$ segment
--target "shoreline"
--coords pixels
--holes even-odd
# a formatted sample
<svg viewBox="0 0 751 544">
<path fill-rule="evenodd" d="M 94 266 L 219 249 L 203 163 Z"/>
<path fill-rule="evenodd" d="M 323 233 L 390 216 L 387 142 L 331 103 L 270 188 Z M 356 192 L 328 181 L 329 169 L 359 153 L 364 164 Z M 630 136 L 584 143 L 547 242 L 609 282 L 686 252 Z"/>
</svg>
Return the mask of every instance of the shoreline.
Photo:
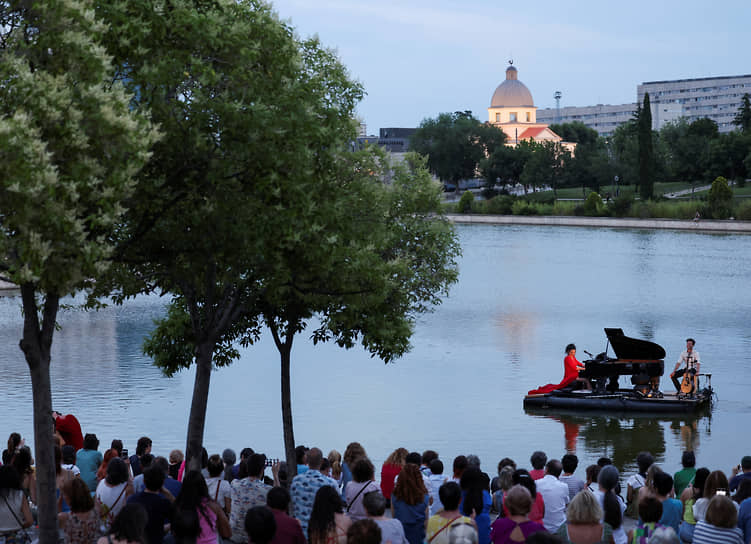
<svg viewBox="0 0 751 544">
<path fill-rule="evenodd" d="M 503 225 L 565 226 L 597 228 L 642 229 L 676 230 L 744 234 L 751 234 L 751 221 L 721 220 L 701 220 L 696 222 L 692 220 L 619 218 L 564 216 L 526 216 L 504 215 L 446 214 L 447 219 L 455 223 Z"/>
</svg>

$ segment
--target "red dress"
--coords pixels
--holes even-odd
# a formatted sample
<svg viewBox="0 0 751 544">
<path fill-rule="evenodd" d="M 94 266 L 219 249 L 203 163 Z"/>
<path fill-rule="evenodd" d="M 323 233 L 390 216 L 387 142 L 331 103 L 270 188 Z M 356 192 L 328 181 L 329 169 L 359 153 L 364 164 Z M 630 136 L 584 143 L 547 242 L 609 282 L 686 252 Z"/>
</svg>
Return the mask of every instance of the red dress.
<svg viewBox="0 0 751 544">
<path fill-rule="evenodd" d="M 562 381 L 557 384 L 548 384 L 534 390 L 528 392 L 529 395 L 550 393 L 555 390 L 560 389 L 568 385 L 577 379 L 578 375 L 578 367 L 583 366 L 573 355 L 567 355 L 564 360 L 564 376 Z"/>
<path fill-rule="evenodd" d="M 391 498 L 391 495 L 395 486 L 395 479 L 402 469 L 401 465 L 385 464 L 382 466 L 381 477 L 381 489 L 384 497 L 388 499 Z"/>
<path fill-rule="evenodd" d="M 55 421 L 55 426 L 57 431 L 62 437 L 66 445 L 73 445 L 76 451 L 83 449 L 83 439 L 81 427 L 76 417 L 70 414 L 58 417 Z"/>
</svg>

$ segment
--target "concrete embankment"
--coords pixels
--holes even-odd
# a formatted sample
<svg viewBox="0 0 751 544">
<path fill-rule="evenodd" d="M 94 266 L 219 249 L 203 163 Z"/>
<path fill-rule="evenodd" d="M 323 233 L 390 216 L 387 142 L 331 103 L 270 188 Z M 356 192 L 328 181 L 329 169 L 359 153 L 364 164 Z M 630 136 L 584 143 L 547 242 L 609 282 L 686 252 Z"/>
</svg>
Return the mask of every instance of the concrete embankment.
<svg viewBox="0 0 751 544">
<path fill-rule="evenodd" d="M 456 223 L 507 225 L 571 226 L 576 227 L 634 229 L 662 229 L 726 233 L 742 233 L 751 234 L 751 221 L 721 220 L 703 220 L 696 221 L 688 220 L 623 218 L 584 217 L 572 216 L 529 216 L 495 215 L 447 214 L 448 219 Z"/>
</svg>

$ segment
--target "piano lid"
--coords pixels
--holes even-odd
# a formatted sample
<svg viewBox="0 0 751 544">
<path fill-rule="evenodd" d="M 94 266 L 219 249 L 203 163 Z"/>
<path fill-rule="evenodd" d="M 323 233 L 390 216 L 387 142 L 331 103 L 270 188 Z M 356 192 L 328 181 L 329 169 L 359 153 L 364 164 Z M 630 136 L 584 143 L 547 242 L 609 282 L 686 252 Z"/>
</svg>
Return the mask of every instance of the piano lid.
<svg viewBox="0 0 751 544">
<path fill-rule="evenodd" d="M 665 350 L 659 345 L 649 341 L 627 337 L 620 328 L 605 328 L 604 330 L 616 356 L 619 359 L 656 360 L 663 360 L 666 354 Z"/>
</svg>

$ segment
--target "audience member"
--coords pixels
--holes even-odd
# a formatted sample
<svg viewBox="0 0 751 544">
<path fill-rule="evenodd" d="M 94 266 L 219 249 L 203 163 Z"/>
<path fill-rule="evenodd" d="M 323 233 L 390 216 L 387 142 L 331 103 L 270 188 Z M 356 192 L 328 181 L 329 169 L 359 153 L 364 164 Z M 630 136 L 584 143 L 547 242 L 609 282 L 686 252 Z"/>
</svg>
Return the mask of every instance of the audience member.
<svg viewBox="0 0 751 544">
<path fill-rule="evenodd" d="M 139 493 L 143 491 L 145 487 L 144 480 L 144 473 L 147 468 L 151 467 L 154 460 L 154 456 L 148 453 L 142 455 L 139 459 L 141 473 L 135 476 L 132 483 L 135 494 Z"/>
<path fill-rule="evenodd" d="M 628 539 L 631 544 L 640 544 L 649 542 L 651 535 L 658 529 L 665 526 L 659 521 L 664 514 L 663 509 L 663 503 L 657 497 L 647 496 L 640 500 L 638 508 L 639 518 L 636 527 L 629 532 Z"/>
<path fill-rule="evenodd" d="M 420 470 L 425 476 L 429 477 L 431 473 L 430 468 L 430 463 L 434 460 L 439 458 L 438 453 L 433 450 L 427 450 L 422 453 L 421 460 Z M 479 466 L 479 458 L 478 460 L 478 468 Z"/>
<path fill-rule="evenodd" d="M 555 459 L 550 461 L 546 464 L 545 471 L 545 476 L 536 481 L 537 490 L 543 497 L 545 508 L 543 519 L 543 524 L 548 532 L 555 533 L 558 529 L 566 520 L 566 507 L 569 501 L 569 489 L 567 484 L 559 481 L 558 478 L 562 471 L 562 465 L 560 461 Z"/>
<path fill-rule="evenodd" d="M 75 455 L 75 463 L 79 469 L 81 478 L 91 490 L 95 490 L 97 486 L 97 472 L 103 461 L 103 454 L 98 451 L 99 441 L 96 434 L 87 433 L 84 438 L 84 442 L 83 449 L 79 450 Z"/>
<path fill-rule="evenodd" d="M 132 473 L 134 477 L 141 473 L 143 471 L 141 465 L 140 459 L 142 455 L 151 453 L 152 445 L 152 441 L 149 437 L 143 436 L 138 439 L 135 454 L 130 456 L 129 460 Z"/>
<path fill-rule="evenodd" d="M 333 486 L 324 485 L 317 489 L 310 515 L 307 521 L 308 543 L 313 544 L 347 544 L 347 531 L 353 522 L 343 513 L 343 503 L 339 494 Z M 317 470 L 310 467 L 310 457 L 308 461 L 310 469 L 306 474 L 296 476 L 295 480 Z"/>
<path fill-rule="evenodd" d="M 14 456 L 19 449 L 24 445 L 24 441 L 19 433 L 13 431 L 9 436 L 7 444 L 7 449 L 3 450 L 2 455 L 2 464 L 6 465 L 10 464 Z"/>
<path fill-rule="evenodd" d="M 73 446 L 76 452 L 84 447 L 83 435 L 80 424 L 75 416 L 71 414 L 63 415 L 58 412 L 54 411 L 52 413 L 55 424 L 55 429 L 56 433 L 62 440 L 61 446 L 68 444 Z"/>
<path fill-rule="evenodd" d="M 367 457 L 367 454 L 363 446 L 358 442 L 351 442 L 347 446 L 343 455 L 342 472 L 342 485 L 344 489 L 352 479 L 351 469 L 357 459 L 363 457 Z"/>
<path fill-rule="evenodd" d="M 342 455 L 335 449 L 330 451 L 326 458 L 330 464 L 331 468 L 331 476 L 337 483 L 341 483 L 342 477 Z"/>
<path fill-rule="evenodd" d="M 148 544 L 161 544 L 164 536 L 164 524 L 170 519 L 171 511 L 171 501 L 160 494 L 162 490 L 165 478 L 165 474 L 157 466 L 149 466 L 143 471 L 144 481 L 144 490 L 128 498 L 127 503 L 140 504 L 146 509 L 148 519 L 145 532 L 147 537 Z"/>
<path fill-rule="evenodd" d="M 503 515 L 503 500 L 504 496 L 513 485 L 513 474 L 516 469 L 511 465 L 506 465 L 501 470 L 497 479 L 499 488 L 493 495 L 493 508 L 499 515 Z"/>
<path fill-rule="evenodd" d="M 308 471 L 308 467 L 306 464 L 306 455 L 309 449 L 303 445 L 298 445 L 295 449 L 295 453 L 297 469 L 297 474 L 303 474 Z"/>
<path fill-rule="evenodd" d="M 478 535 L 478 542 L 481 544 L 488 544 L 490 540 L 490 512 L 492 501 L 488 490 L 489 484 L 489 480 L 485 474 L 476 466 L 470 465 L 464 472 L 462 476 L 460 485 L 463 495 L 463 500 L 461 508 L 462 512 L 467 516 L 473 517 L 477 527 Z"/>
<path fill-rule="evenodd" d="M 585 485 L 591 492 L 595 493 L 599 488 L 597 481 L 601 467 L 595 464 L 587 467 L 585 471 L 586 478 Z"/>
<path fill-rule="evenodd" d="M 693 513 L 694 517 L 697 522 L 705 520 L 706 513 L 710 500 L 720 491 L 726 493 L 728 488 L 728 479 L 722 471 L 712 471 L 707 477 L 702 495 L 695 503 L 693 507 Z M 739 506 L 735 502 L 736 508 Z"/>
<path fill-rule="evenodd" d="M 374 467 L 370 460 L 366 457 L 361 457 L 356 460 L 352 466 L 352 474 L 353 480 L 348 483 L 345 488 L 344 493 L 346 504 L 346 511 L 350 518 L 354 521 L 367 518 L 367 514 L 363 505 L 364 494 L 371 492 L 380 492 L 380 488 L 375 482 Z"/>
<path fill-rule="evenodd" d="M 696 459 L 693 451 L 683 451 L 681 463 L 683 468 L 675 473 L 674 478 L 675 495 L 680 497 L 683 491 L 694 479 L 696 472 L 695 463 L 696 465 Z"/>
<path fill-rule="evenodd" d="M 655 475 L 654 482 L 657 500 L 662 503 L 662 515 L 658 520 L 660 525 L 670 527 L 678 534 L 679 527 L 683 512 L 683 504 L 679 500 L 668 497 L 673 489 L 673 478 L 668 474 L 664 472 L 660 472 Z"/>
<path fill-rule="evenodd" d="M 185 473 L 180 492 L 175 500 L 174 507 L 175 513 L 194 512 L 198 521 L 198 525 L 196 533 L 196 544 L 215 544 L 223 538 L 228 538 L 232 535 L 228 519 L 220 504 L 211 497 L 205 480 L 199 471 L 192 470 Z"/>
<path fill-rule="evenodd" d="M 393 544 L 407 544 L 407 542 L 403 527 L 399 520 L 391 518 L 385 516 L 386 506 L 386 500 L 380 492 L 369 492 L 364 497 L 363 502 L 368 518 L 372 519 L 381 528 L 381 540 L 382 544 L 390 543 Z"/>
<path fill-rule="evenodd" d="M 631 517 L 637 517 L 638 505 L 638 493 L 640 488 L 645 485 L 648 469 L 654 462 L 652 455 L 648 452 L 640 452 L 637 456 L 636 460 L 638 468 L 638 472 L 628 478 L 626 482 L 627 486 L 627 491 L 626 502 L 628 506 L 627 514 Z"/>
<path fill-rule="evenodd" d="M 35 473 L 33 466 L 33 460 L 30 448 L 22 444 L 12 458 L 10 465 L 15 468 L 21 480 L 21 488 L 26 496 L 31 499 L 32 503 L 36 504 L 36 497 L 37 489 Z"/>
<path fill-rule="evenodd" d="M 468 465 L 466 456 L 462 455 L 456 456 L 453 461 L 452 468 L 453 473 L 451 479 L 451 480 L 458 484 L 460 483 L 461 475 Z"/>
<path fill-rule="evenodd" d="M 611 464 L 601 468 L 598 478 L 598 491 L 594 494 L 603 510 L 603 521 L 609 524 L 613 530 L 613 536 L 615 544 L 626 544 L 627 540 L 627 536 L 622 525 L 624 512 L 626 507 L 620 496 L 616 495 L 615 489 L 619 481 L 619 474 L 617 468 Z"/>
<path fill-rule="evenodd" d="M 244 531 L 248 536 L 247 544 L 269 544 L 273 539 L 276 533 L 277 528 L 275 519 L 270 509 L 265 506 L 255 506 L 246 513 L 244 521 Z"/>
<path fill-rule="evenodd" d="M 439 489 L 448 479 L 443 475 L 444 467 L 442 461 L 437 458 L 430 460 L 430 474 L 428 477 L 428 490 L 430 498 L 430 511 L 431 517 L 444 508 L 439 496 Z"/>
<path fill-rule="evenodd" d="M 217 453 L 209 457 L 208 462 L 207 469 L 209 473 L 209 477 L 206 481 L 206 483 L 210 497 L 221 506 L 226 515 L 230 516 L 231 508 L 231 488 L 230 483 L 223 478 L 224 471 L 225 467 L 222 459 Z"/>
<path fill-rule="evenodd" d="M 76 452 L 73 446 L 68 444 L 69 445 L 65 445 L 61 448 L 62 458 L 62 468 L 71 472 L 74 477 L 80 476 L 80 469 L 76 465 Z"/>
<path fill-rule="evenodd" d="M 460 503 L 462 499 L 462 492 L 459 486 L 454 482 L 446 482 L 439 489 L 439 497 L 444 506 L 442 510 L 431 516 L 428 521 L 426 532 L 426 541 L 432 544 L 448 544 L 449 540 L 449 528 L 456 524 L 468 523 L 477 526 L 471 518 L 462 514 L 459 509 Z"/>
<path fill-rule="evenodd" d="M 706 519 L 697 522 L 693 537 L 693 544 L 744 544 L 744 538 L 743 531 L 737 525 L 738 517 L 737 505 L 728 497 L 724 495 L 715 495 L 709 502 L 706 512 Z"/>
<path fill-rule="evenodd" d="M 573 454 L 566 454 L 562 457 L 561 462 L 563 473 L 559 478 L 559 480 L 568 486 L 569 494 L 569 500 L 573 499 L 573 497 L 585 487 L 585 482 L 580 478 L 573 475 L 578 465 L 578 457 Z"/>
<path fill-rule="evenodd" d="M 302 530 L 300 522 L 296 519 L 288 515 L 291 498 L 289 492 L 282 487 L 274 487 L 267 493 L 267 506 L 270 508 L 276 523 L 276 532 L 271 544 L 305 544 L 306 540 Z"/>
<path fill-rule="evenodd" d="M 511 472 L 517 468 L 516 464 L 511 458 L 505 457 L 499 461 L 497 469 L 497 475 L 491 481 L 490 490 L 492 495 L 502 489 L 500 482 L 501 474 L 504 468 L 508 466 L 511 467 Z"/>
<path fill-rule="evenodd" d="M 527 488 L 520 485 L 514 485 L 507 493 L 503 504 L 507 509 L 508 517 L 500 517 L 493 522 L 490 533 L 490 538 L 494 544 L 505 544 L 515 542 L 521 542 L 532 534 L 541 531 L 546 531 L 544 526 L 529 519 L 529 515 L 533 502 L 532 496 Z"/>
<path fill-rule="evenodd" d="M 54 457 L 56 476 L 56 497 L 58 501 L 58 512 L 69 512 L 69 506 L 62 494 L 62 489 L 74 478 L 72 471 L 71 471 L 62 467 L 62 451 L 60 446 L 56 444 L 54 447 Z"/>
<path fill-rule="evenodd" d="M 33 522 L 32 514 L 27 500 L 21 488 L 21 481 L 18 474 L 12 466 L 3 464 L 0 468 L 0 505 L 0 533 L 7 539 L 13 539 L 17 542 L 22 542 L 21 535 L 17 535 L 18 532 L 24 533 L 23 529 L 30 527 Z"/>
<path fill-rule="evenodd" d="M 86 484 L 81 478 L 73 478 L 63 489 L 63 494 L 70 507 L 70 512 L 58 514 L 59 529 L 65 534 L 65 544 L 94 544 L 100 536 L 100 527 L 99 518 L 95 509 L 94 501 Z"/>
<path fill-rule="evenodd" d="M 702 497 L 703 492 L 706 480 L 710 472 L 707 468 L 699 468 L 696 472 L 693 482 L 685 489 L 681 495 L 680 499 L 684 506 L 682 522 L 679 527 L 679 534 L 681 541 L 688 543 L 692 542 L 696 522 L 693 512 L 693 507 L 696 501 Z"/>
<path fill-rule="evenodd" d="M 528 489 L 532 498 L 533 502 L 529 515 L 530 520 L 542 524 L 545 511 L 545 507 L 544 500 L 541 494 L 537 492 L 536 482 L 532 479 L 527 470 L 523 469 L 517 469 L 512 475 L 512 483 L 515 485 L 521 485 Z M 505 504 L 505 497 L 504 495 L 503 515 L 508 517 L 510 514 Z"/>
<path fill-rule="evenodd" d="M 582 490 L 572 499 L 567 508 L 566 515 L 566 522 L 558 529 L 556 534 L 566 543 L 582 543 L 593 544 L 597 543 L 608 544 L 613 542 L 612 527 L 607 523 L 602 521 L 603 512 L 595 495 L 588 490 Z"/>
<path fill-rule="evenodd" d="M 734 492 L 742 480 L 751 479 L 751 456 L 744 456 L 741 461 L 740 465 L 733 468 L 732 473 L 733 475 L 729 483 L 729 491 Z"/>
<path fill-rule="evenodd" d="M 121 510 L 112 522 L 107 535 L 98 539 L 97 544 L 147 544 L 145 531 L 148 520 L 148 516 L 144 507 L 140 504 L 127 504 Z"/>
<path fill-rule="evenodd" d="M 300 520 L 304 534 L 308 534 L 308 522 L 310 518 L 316 495 L 320 488 L 327 486 L 337 489 L 337 482 L 331 478 L 327 477 L 320 473 L 320 468 L 322 460 L 322 451 L 318 448 L 314 447 L 309 450 L 307 454 L 307 459 L 309 470 L 303 474 L 299 474 L 294 477 L 290 486 L 290 493 L 292 500 L 292 510 L 293 516 Z M 235 499 L 233 493 L 233 512 Z"/>
<path fill-rule="evenodd" d="M 272 487 L 263 482 L 263 476 L 266 460 L 265 455 L 253 453 L 245 462 L 248 477 L 234 479 L 231 484 L 231 507 L 230 522 L 232 533 L 231 540 L 238 544 L 247 544 L 248 536 L 245 530 L 245 521 L 247 512 L 255 506 L 265 506 L 267 502 L 267 494 Z"/>
<path fill-rule="evenodd" d="M 164 484 L 163 488 L 167 490 L 175 497 L 181 492 L 181 482 L 169 476 L 169 462 L 165 457 L 159 456 L 153 460 L 152 464 L 160 469 L 165 476 Z"/>
<path fill-rule="evenodd" d="M 107 474 L 107 470 L 110 461 L 114 458 L 120 458 L 120 455 L 116 449 L 112 448 L 105 452 L 103 458 L 102 462 L 99 467 L 96 474 L 97 482 L 97 487 L 101 480 L 105 479 Z"/>
<path fill-rule="evenodd" d="M 746 499 L 740 504 L 738 514 L 738 527 L 743 531 L 743 542 L 751 542 L 751 498 Z"/>
<path fill-rule="evenodd" d="M 169 467 L 168 476 L 176 480 L 178 479 L 179 471 L 180 467 L 185 460 L 184 455 L 182 451 L 178 449 L 173 449 L 169 454 Z"/>
<path fill-rule="evenodd" d="M 399 475 L 392 496 L 391 510 L 393 518 L 397 519 L 402 523 L 406 537 L 410 544 L 422 544 L 425 537 L 426 527 L 429 516 L 429 496 L 420 471 L 417 464 L 406 463 Z"/>
<path fill-rule="evenodd" d="M 361 520 L 356 521 L 351 525 L 347 531 L 347 542 L 351 544 L 380 544 L 382 540 L 382 535 L 380 527 L 372 520 L 366 518 Z"/>
<path fill-rule="evenodd" d="M 547 461 L 547 456 L 544 452 L 540 451 L 534 451 L 530 458 L 530 462 L 533 469 L 529 471 L 530 478 L 531 477 L 535 480 L 539 480 L 545 476 L 545 472 L 544 468 Z"/>
<path fill-rule="evenodd" d="M 224 478 L 229 484 L 234 478 L 233 471 L 234 465 L 236 461 L 236 454 L 234 450 L 230 448 L 226 448 L 222 453 L 222 460 L 225 466 L 224 473 Z"/>
</svg>

